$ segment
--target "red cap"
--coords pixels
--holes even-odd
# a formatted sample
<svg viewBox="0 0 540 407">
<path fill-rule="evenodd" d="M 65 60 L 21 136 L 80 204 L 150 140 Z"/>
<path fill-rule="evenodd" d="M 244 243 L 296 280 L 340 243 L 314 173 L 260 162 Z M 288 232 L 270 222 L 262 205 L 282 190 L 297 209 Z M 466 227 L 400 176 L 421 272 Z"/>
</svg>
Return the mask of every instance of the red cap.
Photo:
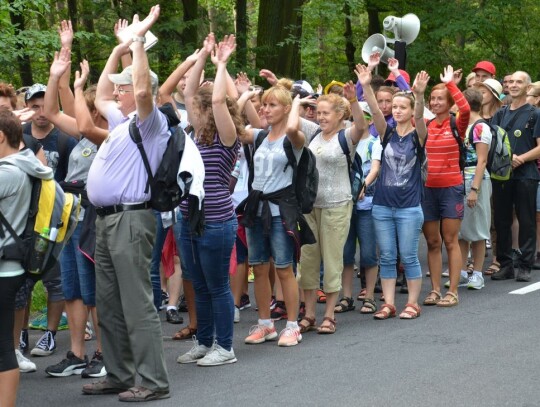
<svg viewBox="0 0 540 407">
<path fill-rule="evenodd" d="M 410 77 L 408 73 L 404 70 L 399 69 L 399 71 L 403 77 L 405 79 L 406 83 L 410 85 Z M 390 74 L 386 80 L 385 82 L 391 81 L 389 82 L 394 82 L 396 81 L 395 77 L 393 73 L 390 73 Z"/>
<path fill-rule="evenodd" d="M 483 70 L 489 73 L 494 76 L 496 75 L 496 69 L 494 64 L 489 61 L 481 61 L 476 64 L 476 65 L 472 70 L 474 73 L 478 70 Z"/>
</svg>

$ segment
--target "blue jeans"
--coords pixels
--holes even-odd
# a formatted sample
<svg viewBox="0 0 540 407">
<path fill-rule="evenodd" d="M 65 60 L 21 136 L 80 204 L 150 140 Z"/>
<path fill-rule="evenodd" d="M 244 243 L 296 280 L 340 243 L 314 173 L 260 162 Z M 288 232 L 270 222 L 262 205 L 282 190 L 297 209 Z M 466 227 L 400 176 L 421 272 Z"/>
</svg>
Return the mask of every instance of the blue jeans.
<svg viewBox="0 0 540 407">
<path fill-rule="evenodd" d="M 161 284 L 160 271 L 161 257 L 165 240 L 167 234 L 168 228 L 164 229 L 160 213 L 154 210 L 153 212 L 155 216 L 157 224 L 155 241 L 152 254 L 150 269 L 150 274 L 154 299 L 153 300 L 157 311 L 159 311 L 162 304 L 162 299 Z"/>
<path fill-rule="evenodd" d="M 378 205 L 374 205 L 372 211 L 373 219 L 375 223 L 375 233 L 380 252 L 380 277 L 383 279 L 393 279 L 397 278 L 396 268 L 398 249 L 399 244 L 400 258 L 405 270 L 405 275 L 408 280 L 418 279 L 422 277 L 421 268 L 418 258 L 418 250 L 419 238 L 424 219 L 421 206 L 406 208 L 394 208 Z"/>
<path fill-rule="evenodd" d="M 203 234 L 199 237 L 191 233 L 188 219 L 182 219 L 180 253 L 186 268 L 190 270 L 190 274 L 195 292 L 195 299 L 197 315 L 197 338 L 200 344 L 209 347 L 214 343 L 214 333 L 217 344 L 227 350 L 232 348 L 233 333 L 234 303 L 229 281 L 229 266 L 232 249 L 235 241 L 237 226 L 237 220 L 235 216 L 223 222 L 206 222 Z"/>
<path fill-rule="evenodd" d="M 344 249 L 344 265 L 352 265 L 355 263 L 356 245 L 358 239 L 360 246 L 360 265 L 363 267 L 372 267 L 378 264 L 375 235 L 375 227 L 371 210 L 360 210 L 354 209 L 351 220 L 351 224 L 348 237 Z"/>
<path fill-rule="evenodd" d="M 71 300 L 82 299 L 84 304 L 88 306 L 95 306 L 96 302 L 95 298 L 96 288 L 94 263 L 87 258 L 78 248 L 79 246 L 80 232 L 82 228 L 82 222 L 79 222 L 71 237 L 67 242 L 62 252 L 60 261 L 62 288 L 65 300 Z"/>
</svg>

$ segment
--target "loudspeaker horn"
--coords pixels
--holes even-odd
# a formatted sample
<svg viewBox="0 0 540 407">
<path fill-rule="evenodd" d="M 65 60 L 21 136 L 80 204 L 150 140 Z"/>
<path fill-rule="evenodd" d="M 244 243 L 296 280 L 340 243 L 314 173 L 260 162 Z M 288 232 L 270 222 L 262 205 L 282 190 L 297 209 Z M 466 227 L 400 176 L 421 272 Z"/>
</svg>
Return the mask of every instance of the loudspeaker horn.
<svg viewBox="0 0 540 407">
<path fill-rule="evenodd" d="M 362 58 L 367 64 L 369 61 L 369 56 L 374 52 L 379 52 L 381 55 L 380 61 L 384 63 L 388 64 L 388 59 L 394 57 L 394 51 L 387 46 L 387 40 L 385 36 L 381 34 L 373 34 L 366 40 L 362 48 Z"/>
<path fill-rule="evenodd" d="M 385 30 L 393 32 L 395 37 L 394 40 L 397 41 L 403 41 L 408 45 L 414 41 L 417 37 L 419 33 L 420 29 L 420 21 L 418 17 L 414 14 L 410 13 L 400 18 L 393 16 L 387 16 L 383 21 L 383 26 Z"/>
</svg>

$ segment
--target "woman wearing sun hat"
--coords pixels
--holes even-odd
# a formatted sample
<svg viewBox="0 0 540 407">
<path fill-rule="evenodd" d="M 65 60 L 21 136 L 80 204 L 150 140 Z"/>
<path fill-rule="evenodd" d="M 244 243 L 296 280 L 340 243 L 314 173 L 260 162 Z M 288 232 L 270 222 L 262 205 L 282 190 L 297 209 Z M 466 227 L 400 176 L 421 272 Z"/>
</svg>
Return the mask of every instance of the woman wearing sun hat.
<svg viewBox="0 0 540 407">
<path fill-rule="evenodd" d="M 482 93 L 483 97 L 481 110 L 480 114 L 483 119 L 490 121 L 493 116 L 497 110 L 501 107 L 502 103 L 499 97 L 502 92 L 502 85 L 495 79 L 485 79 L 483 82 L 477 82 L 473 85 Z"/>
</svg>

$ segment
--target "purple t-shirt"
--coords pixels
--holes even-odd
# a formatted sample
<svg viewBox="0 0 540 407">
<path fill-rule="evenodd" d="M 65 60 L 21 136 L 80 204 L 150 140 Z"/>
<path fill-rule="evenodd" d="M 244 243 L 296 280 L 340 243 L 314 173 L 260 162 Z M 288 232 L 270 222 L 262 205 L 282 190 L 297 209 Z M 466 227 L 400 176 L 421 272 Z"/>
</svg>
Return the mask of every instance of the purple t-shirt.
<svg viewBox="0 0 540 407">
<path fill-rule="evenodd" d="M 204 204 L 204 213 L 206 222 L 222 222 L 227 220 L 234 216 L 234 208 L 229 189 L 229 185 L 231 174 L 237 159 L 237 153 L 239 146 L 238 139 L 233 146 L 229 147 L 224 146 L 218 136 L 215 134 L 213 144 L 209 145 L 204 144 L 194 141 L 200 152 L 204 164 L 205 170 L 204 189 L 205 193 Z M 184 217 L 188 217 L 188 206 L 185 200 L 181 205 L 181 210 Z"/>
<path fill-rule="evenodd" d="M 106 112 L 109 125 L 109 136 L 101 145 L 91 166 L 88 174 L 87 189 L 89 199 L 92 204 L 98 207 L 120 204 L 140 203 L 150 200 L 150 193 L 144 193 L 148 177 L 139 151 L 129 134 L 129 124 L 135 112 L 125 118 L 117 108 L 113 107 Z M 170 134 L 165 116 L 155 105 L 153 110 L 147 118 L 141 122 L 137 119 L 137 125 L 140 131 L 145 151 L 149 161 L 152 172 L 155 173 L 164 153 Z"/>
</svg>

